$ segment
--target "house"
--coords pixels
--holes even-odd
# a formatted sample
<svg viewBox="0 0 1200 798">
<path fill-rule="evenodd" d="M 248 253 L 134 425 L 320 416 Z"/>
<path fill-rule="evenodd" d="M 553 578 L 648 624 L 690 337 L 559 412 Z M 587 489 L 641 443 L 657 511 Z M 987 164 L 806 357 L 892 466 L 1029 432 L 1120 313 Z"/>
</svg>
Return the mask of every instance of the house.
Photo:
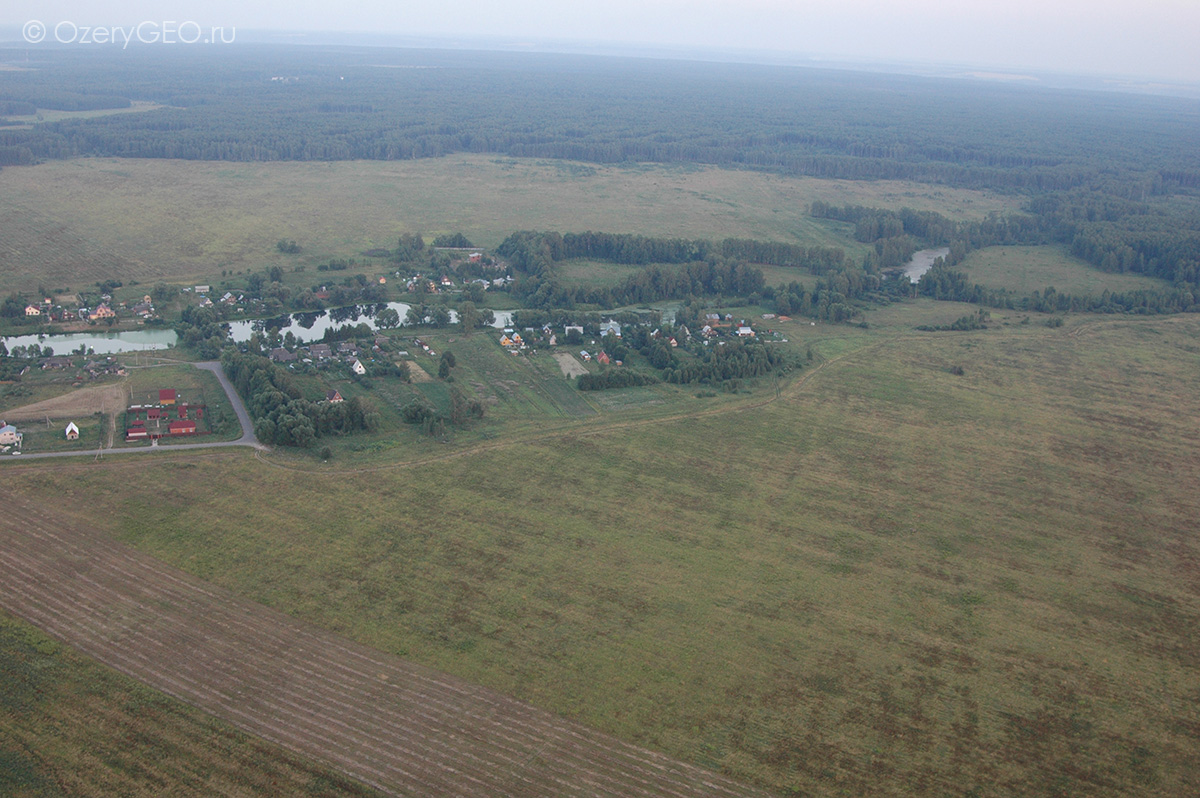
<svg viewBox="0 0 1200 798">
<path fill-rule="evenodd" d="M 298 356 L 294 353 L 282 347 L 279 347 L 271 350 L 269 357 L 273 362 L 282 363 L 291 362 L 297 360 Z"/>
<path fill-rule="evenodd" d="M 67 440 L 78 440 L 80 434 L 77 425 L 73 422 L 69 422 L 65 429 L 65 436 Z"/>
<path fill-rule="evenodd" d="M 50 357 L 42 359 L 42 369 L 65 369 L 70 367 L 70 361 L 68 357 Z"/>
<path fill-rule="evenodd" d="M 147 430 L 144 426 L 139 425 L 137 426 L 133 426 L 127 429 L 126 440 L 128 441 L 148 438 L 149 434 Z"/>
<path fill-rule="evenodd" d="M 204 294 L 209 293 L 211 289 L 209 285 L 196 285 L 193 290 L 198 294 Z"/>
<path fill-rule="evenodd" d="M 601 337 L 612 335 L 619 338 L 621 337 L 621 324 L 611 320 L 601 325 L 600 331 Z"/>
<path fill-rule="evenodd" d="M 584 330 L 582 326 L 578 325 L 569 325 L 564 327 L 564 335 L 569 335 L 571 331 L 577 331 L 581 338 L 584 334 Z"/>
<path fill-rule="evenodd" d="M 737 336 L 742 338 L 751 337 L 755 337 L 755 331 L 750 327 L 745 325 L 741 325 L 737 330 Z"/>
<path fill-rule="evenodd" d="M 89 320 L 95 321 L 101 319 L 116 318 L 116 313 L 106 304 L 101 304 L 93 311 L 88 316 Z"/>
<path fill-rule="evenodd" d="M 191 420 L 179 420 L 171 422 L 168 426 L 169 435 L 187 435 L 196 434 L 197 430 L 196 422 Z"/>
<path fill-rule="evenodd" d="M 161 408 L 157 407 L 149 407 L 147 410 L 147 420 L 160 420 L 163 416 L 163 412 Z"/>
<path fill-rule="evenodd" d="M 475 263 L 481 262 L 482 258 L 482 253 L 478 252 L 471 252 L 468 257 L 470 262 Z"/>
<path fill-rule="evenodd" d="M 328 344 L 320 343 L 316 344 L 312 344 L 309 348 L 310 353 L 314 358 L 321 359 L 327 359 L 332 356 L 332 352 Z"/>
<path fill-rule="evenodd" d="M 164 406 L 175 405 L 177 397 L 175 389 L 159 389 L 159 404 Z"/>
<path fill-rule="evenodd" d="M 43 312 L 36 306 L 31 304 L 25 307 L 25 315 L 28 317 L 40 316 Z"/>
<path fill-rule="evenodd" d="M 585 350 L 581 350 L 580 355 L 584 361 L 591 361 L 591 355 Z"/>
<path fill-rule="evenodd" d="M 603 350 L 598 353 L 596 357 L 596 361 L 601 364 L 607 365 L 611 363 L 611 357 Z"/>
<path fill-rule="evenodd" d="M 358 353 L 358 346 L 356 342 L 352 341 L 344 341 L 339 343 L 338 348 L 338 353 L 342 355 L 352 355 L 356 356 Z"/>
<path fill-rule="evenodd" d="M 361 376 L 366 374 L 366 369 L 359 359 L 355 359 L 351 366 L 351 370 L 356 374 Z"/>
<path fill-rule="evenodd" d="M 0 445 L 8 445 L 19 444 L 23 436 L 22 433 L 18 432 L 15 426 L 0 422 Z"/>
<path fill-rule="evenodd" d="M 325 401 L 332 403 L 340 403 L 344 401 L 342 395 L 336 390 L 330 390 L 326 392 Z"/>
</svg>

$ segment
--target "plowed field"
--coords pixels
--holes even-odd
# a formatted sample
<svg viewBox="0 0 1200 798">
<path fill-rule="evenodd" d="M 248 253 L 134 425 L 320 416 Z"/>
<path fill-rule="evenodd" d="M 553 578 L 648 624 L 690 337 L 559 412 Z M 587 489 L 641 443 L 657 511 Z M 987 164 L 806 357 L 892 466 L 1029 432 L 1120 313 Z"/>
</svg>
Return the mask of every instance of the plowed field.
<svg viewBox="0 0 1200 798">
<path fill-rule="evenodd" d="M 91 530 L 66 527 L 20 499 L 14 499 L 0 524 L 0 605 L 100 661 L 252 733 L 332 765 L 367 784 L 392 794 L 439 796 L 731 796 L 757 793 L 722 777 L 617 740 L 491 691 L 351 642 L 211 586 Z"/>
</svg>

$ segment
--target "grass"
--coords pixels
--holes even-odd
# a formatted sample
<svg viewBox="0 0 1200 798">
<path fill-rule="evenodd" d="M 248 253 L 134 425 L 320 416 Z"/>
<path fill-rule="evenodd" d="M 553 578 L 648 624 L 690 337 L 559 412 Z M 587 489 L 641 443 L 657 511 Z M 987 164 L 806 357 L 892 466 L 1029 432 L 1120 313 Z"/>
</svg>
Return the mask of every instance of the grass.
<svg viewBox="0 0 1200 798">
<path fill-rule="evenodd" d="M 0 673 L 5 687 L 0 696 L 0 793 L 13 798 L 64 796 L 172 796 L 255 795 L 372 796 L 373 792 L 284 750 L 239 732 L 187 706 L 70 651 L 22 621 L 0 611 Z"/>
<path fill-rule="evenodd" d="M 1105 289 L 1114 292 L 1142 289 L 1162 289 L 1165 284 L 1161 280 L 1134 273 L 1106 273 L 1069 254 L 1061 246 L 1010 246 L 1006 247 L 991 247 L 973 252 L 956 268 L 966 273 L 972 281 L 991 288 L 1006 289 L 1020 295 L 1027 295 L 1034 291 L 1042 291 L 1052 286 L 1060 293 L 1100 295 Z"/>
<path fill-rule="evenodd" d="M 645 266 L 597 261 L 585 259 L 572 259 L 559 264 L 559 273 L 564 283 L 569 287 L 600 288 L 615 287 L 623 283 L 625 279 L 640 272 Z"/>
<path fill-rule="evenodd" d="M 22 424 L 20 428 L 24 436 L 22 447 L 24 452 L 33 453 L 56 451 L 93 451 L 102 446 L 108 446 L 108 417 L 97 413 L 89 416 L 71 417 L 81 432 L 77 440 L 67 440 L 65 436 L 65 422 L 54 419 L 48 427 L 45 423 L 27 422 Z"/>
<path fill-rule="evenodd" d="M 774 176 L 745 171 L 651 165 L 574 168 L 568 163 L 458 155 L 444 158 L 399 162 L 275 163 L 248 164 L 140 159 L 78 159 L 3 170 L 0 184 L 0 290 L 33 290 L 39 283 L 77 288 L 110 277 L 131 281 L 212 282 L 219 271 L 256 271 L 277 263 L 289 271 L 303 264 L 311 275 L 318 264 L 378 247 L 392 247 L 399 233 L 421 231 L 429 239 L 441 232 L 463 231 L 478 246 L 493 247 L 512 231 L 532 227 L 565 231 L 598 230 L 664 236 L 719 238 L 730 236 L 856 247 L 844 227 L 806 216 L 811 200 L 940 210 L 955 218 L 973 218 L 1015 207 L 1016 199 L 988 193 L 885 181 L 832 181 Z M 274 245 L 282 238 L 294 239 L 304 248 L 298 256 L 280 256 Z"/>
<path fill-rule="evenodd" d="M 749 397 L 675 395 L 655 410 L 546 424 L 509 428 L 498 438 L 442 444 L 334 466 L 225 453 L 193 458 L 189 478 L 158 491 L 159 475 L 134 463 L 22 465 L 5 470 L 7 488 L 52 497 L 68 489 L 90 497 L 87 508 L 66 504 L 54 512 L 103 526 L 155 556 L 245 595 L 379 647 L 467 677 L 640 743 L 793 795 L 1063 794 L 1175 796 L 1200 790 L 1200 617 L 1195 530 L 1200 463 L 1197 457 L 1197 318 L 1074 320 L 1056 330 L 998 317 L 990 329 L 960 334 L 914 333 L 906 318 L 883 316 L 868 329 L 797 325 L 788 333 L 800 347 L 811 344 L 827 365 L 775 393 L 759 386 Z M 630 402 L 665 398 L 654 389 L 629 392 Z M 473 369 L 521 368 L 502 358 Z M 420 466 L 393 462 L 401 453 Z"/>
<path fill-rule="evenodd" d="M 38 109 L 36 114 L 28 115 L 9 115 L 5 117 L 11 121 L 21 123 L 20 127 L 31 127 L 42 122 L 56 122 L 77 119 L 84 119 L 117 114 L 137 113 L 159 109 L 165 107 L 156 103 L 145 101 L 133 101 L 129 108 L 103 109 L 80 111 L 69 111 L 50 109 Z"/>
</svg>

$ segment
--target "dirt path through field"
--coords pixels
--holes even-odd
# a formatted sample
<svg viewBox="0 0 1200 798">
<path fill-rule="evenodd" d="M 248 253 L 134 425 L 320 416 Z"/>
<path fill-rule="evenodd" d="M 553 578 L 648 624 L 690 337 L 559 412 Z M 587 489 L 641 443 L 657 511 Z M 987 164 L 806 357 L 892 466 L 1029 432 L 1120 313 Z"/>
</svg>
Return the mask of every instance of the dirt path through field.
<svg viewBox="0 0 1200 798">
<path fill-rule="evenodd" d="M 114 413 L 125 408 L 126 393 L 123 381 L 119 383 L 81 388 L 54 398 L 16 408 L 0 411 L 0 418 L 10 421 L 42 420 L 47 416 L 55 420 L 60 419 L 69 420 L 73 417 L 86 416 L 99 412 Z"/>
<path fill-rule="evenodd" d="M 81 528 L 11 496 L 0 523 L 0 605 L 108 665 L 266 739 L 333 766 L 388 794 L 420 796 L 739 796 L 762 794 L 715 774 L 630 745 L 483 688 L 365 647 L 219 589 L 87 528 Z"/>
</svg>

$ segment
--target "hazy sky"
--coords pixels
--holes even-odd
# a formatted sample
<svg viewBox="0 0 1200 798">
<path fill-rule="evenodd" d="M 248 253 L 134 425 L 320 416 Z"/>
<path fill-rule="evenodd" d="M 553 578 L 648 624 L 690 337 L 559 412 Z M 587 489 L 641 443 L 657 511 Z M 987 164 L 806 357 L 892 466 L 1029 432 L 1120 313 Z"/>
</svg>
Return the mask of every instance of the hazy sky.
<svg viewBox="0 0 1200 798">
<path fill-rule="evenodd" d="M 967 64 L 1011 70 L 1026 68 L 1093 74 L 1122 74 L 1200 82 L 1200 0 L 607 0 L 573 3 L 568 0 L 398 0 L 391 2 L 351 2 L 344 8 L 326 0 L 5 0 L 0 22 L 19 26 L 32 18 L 52 26 L 65 19 L 80 25 L 117 26 L 145 21 L 192 20 L 204 26 L 265 29 L 354 31 L 411 35 L 502 37 L 505 42 L 559 40 L 738 49 L 756 48 L 815 56 Z"/>
</svg>

